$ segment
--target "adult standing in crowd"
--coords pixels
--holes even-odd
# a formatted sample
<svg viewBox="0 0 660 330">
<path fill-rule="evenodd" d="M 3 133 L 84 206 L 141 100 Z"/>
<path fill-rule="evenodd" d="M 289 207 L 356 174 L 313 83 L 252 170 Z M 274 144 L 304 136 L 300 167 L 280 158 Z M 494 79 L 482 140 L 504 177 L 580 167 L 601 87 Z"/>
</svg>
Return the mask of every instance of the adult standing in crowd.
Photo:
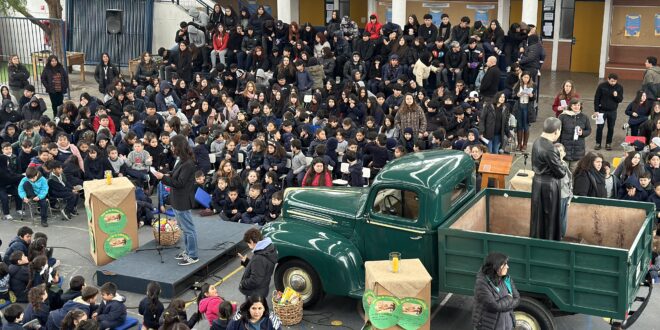
<svg viewBox="0 0 660 330">
<path fill-rule="evenodd" d="M 488 255 L 477 275 L 474 288 L 474 305 L 472 315 L 472 324 L 474 329 L 481 330 L 491 329 L 504 330 L 510 330 L 514 329 L 516 324 L 514 310 L 518 305 L 520 300 L 520 296 L 511 277 L 508 273 L 509 268 L 507 256 L 497 252 L 493 252 Z"/>
<path fill-rule="evenodd" d="M 534 175 L 532 185 L 532 205 L 536 205 L 531 212 L 530 237 L 535 238 L 557 240 L 561 239 L 560 217 L 561 199 L 560 181 L 566 174 L 559 155 L 553 144 L 561 136 L 561 120 L 551 117 L 545 120 L 543 126 L 543 132 L 540 137 L 534 142 L 532 152 L 532 166 L 534 171 Z"/>
<path fill-rule="evenodd" d="M 267 297 L 269 293 L 269 288 L 271 280 L 278 258 L 278 253 L 276 248 L 270 238 L 264 238 L 259 228 L 252 228 L 244 233 L 243 240 L 253 252 L 252 259 L 239 253 L 237 254 L 241 260 L 241 265 L 246 267 L 239 285 L 239 291 L 247 297 L 256 296 Z"/>
<path fill-rule="evenodd" d="M 509 123 L 509 117 L 510 113 L 506 104 L 506 98 L 503 92 L 498 92 L 493 99 L 493 101 L 485 104 L 482 112 L 482 116 L 479 122 L 479 131 L 483 137 L 489 140 L 488 145 L 489 153 L 498 154 L 503 141 L 510 136 Z"/>
<path fill-rule="evenodd" d="M 607 81 L 598 85 L 594 98 L 595 116 L 602 116 L 603 123 L 597 124 L 595 150 L 600 150 L 602 138 L 603 130 L 606 122 L 607 126 L 606 150 L 610 151 L 615 127 L 618 106 L 623 100 L 623 86 L 618 83 L 618 76 L 614 73 L 610 73 L 608 77 Z"/>
<path fill-rule="evenodd" d="M 57 56 L 51 54 L 47 59 L 46 64 L 41 75 L 41 82 L 49 95 L 51 102 L 51 108 L 54 114 L 56 113 L 59 106 L 63 104 L 64 94 L 69 90 L 69 80 L 67 71 L 60 62 Z"/>
<path fill-rule="evenodd" d="M 418 136 L 421 138 L 426 131 L 427 122 L 424 112 L 420 106 L 416 103 L 412 94 L 406 94 L 402 103 L 394 118 L 396 126 L 402 131 L 406 128 L 412 128 L 413 132 L 413 136 Z"/>
<path fill-rule="evenodd" d="M 97 66 L 95 70 L 94 76 L 96 81 L 99 85 L 98 91 L 102 94 L 106 94 L 108 87 L 111 87 L 116 78 L 120 78 L 120 71 L 115 65 L 111 63 L 109 55 L 106 51 L 101 56 L 101 62 Z"/>
<path fill-rule="evenodd" d="M 186 137 L 182 135 L 176 135 L 171 140 L 170 150 L 176 159 L 171 175 L 165 175 L 159 172 L 154 173 L 155 177 L 165 185 L 171 187 L 170 201 L 179 224 L 183 231 L 185 250 L 177 255 L 175 259 L 180 260 L 179 265 L 188 265 L 193 264 L 199 261 L 198 254 L 197 235 L 191 215 L 191 210 L 195 205 L 195 200 L 194 198 L 196 186 L 194 185 L 195 179 L 195 162 L 192 150 L 189 145 Z"/>
<path fill-rule="evenodd" d="M 29 80 L 30 74 L 26 67 L 21 63 L 18 55 L 11 55 L 8 67 L 9 79 L 9 86 L 11 93 L 16 99 L 17 101 L 22 98 L 24 89 L 29 86 Z M 20 105 L 17 102 L 16 106 Z"/>
<path fill-rule="evenodd" d="M 594 152 L 590 152 L 581 158 L 574 173 L 574 178 L 573 193 L 578 196 L 606 198 L 607 196 L 606 182 L 603 169 L 603 156 Z"/>
<path fill-rule="evenodd" d="M 646 57 L 645 66 L 646 70 L 644 74 L 644 78 L 642 84 L 642 86 L 649 84 L 660 84 L 660 68 L 657 63 L 658 62 L 657 58 L 653 56 Z M 655 96 L 660 98 L 660 94 Z"/>
<path fill-rule="evenodd" d="M 497 58 L 494 56 L 489 56 L 486 62 L 486 71 L 481 81 L 481 84 L 479 90 L 480 94 L 485 102 L 492 101 L 494 96 L 498 92 L 499 88 L 500 79 L 501 73 L 497 65 Z"/>
<path fill-rule="evenodd" d="M 585 138 L 589 136 L 591 132 L 590 119 L 582 112 L 582 102 L 578 99 L 572 99 L 570 102 L 570 108 L 563 111 L 559 118 L 561 122 L 561 135 L 558 141 L 564 146 L 566 154 L 565 158 L 571 170 L 574 170 L 579 160 L 584 157 L 586 150 Z"/>
<path fill-rule="evenodd" d="M 571 99 L 576 98 L 580 98 L 580 95 L 576 91 L 574 84 L 574 82 L 570 80 L 566 80 L 562 85 L 562 89 L 556 96 L 553 103 L 552 108 L 557 118 L 563 111 L 569 107 L 569 103 Z"/>
</svg>

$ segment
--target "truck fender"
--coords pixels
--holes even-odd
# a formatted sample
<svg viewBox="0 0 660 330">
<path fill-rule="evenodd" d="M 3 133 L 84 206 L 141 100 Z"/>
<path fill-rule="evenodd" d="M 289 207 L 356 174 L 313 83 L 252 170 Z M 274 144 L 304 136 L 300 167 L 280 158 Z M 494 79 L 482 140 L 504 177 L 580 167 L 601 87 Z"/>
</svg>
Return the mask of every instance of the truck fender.
<svg viewBox="0 0 660 330">
<path fill-rule="evenodd" d="M 332 232 L 319 231 L 318 227 L 301 223 L 273 222 L 266 226 L 263 231 L 265 237 L 270 237 L 278 251 L 278 264 L 282 264 L 290 260 L 297 259 L 304 261 L 313 267 L 320 279 L 324 292 L 339 295 L 349 296 L 353 292 L 363 291 L 364 285 L 364 274 L 363 261 L 358 248 L 347 238 Z"/>
</svg>

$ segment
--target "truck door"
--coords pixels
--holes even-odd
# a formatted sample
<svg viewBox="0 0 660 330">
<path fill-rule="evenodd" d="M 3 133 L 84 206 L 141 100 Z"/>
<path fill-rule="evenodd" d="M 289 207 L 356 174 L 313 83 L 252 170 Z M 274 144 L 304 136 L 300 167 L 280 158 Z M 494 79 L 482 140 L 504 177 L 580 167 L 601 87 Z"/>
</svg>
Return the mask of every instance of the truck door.
<svg viewBox="0 0 660 330">
<path fill-rule="evenodd" d="M 402 189 L 398 187 L 383 187 L 371 195 L 367 202 L 368 212 L 365 212 L 365 230 L 362 231 L 364 248 L 364 260 L 387 260 L 390 252 L 400 252 L 403 259 L 419 258 L 426 267 L 431 271 L 432 253 L 432 243 L 433 239 L 431 233 L 427 233 L 424 219 L 420 219 L 420 212 L 423 208 L 423 196 L 414 190 Z"/>
</svg>

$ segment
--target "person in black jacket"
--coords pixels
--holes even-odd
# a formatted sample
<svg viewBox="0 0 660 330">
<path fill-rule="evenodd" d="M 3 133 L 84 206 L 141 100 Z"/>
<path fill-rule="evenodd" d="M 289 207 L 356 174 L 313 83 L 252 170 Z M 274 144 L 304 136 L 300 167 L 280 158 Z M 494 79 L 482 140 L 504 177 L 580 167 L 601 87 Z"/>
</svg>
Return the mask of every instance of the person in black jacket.
<svg viewBox="0 0 660 330">
<path fill-rule="evenodd" d="M 442 70 L 443 81 L 448 82 L 448 89 L 454 89 L 456 81 L 462 80 L 462 73 L 466 66 L 467 62 L 467 58 L 465 53 L 461 51 L 461 44 L 457 41 L 452 41 L 450 45 L 450 50 L 444 57 L 446 70 Z"/>
<path fill-rule="evenodd" d="M 459 25 L 452 27 L 450 39 L 453 41 L 457 41 L 462 46 L 466 45 L 469 39 L 470 35 L 470 18 L 466 16 L 461 18 Z"/>
<path fill-rule="evenodd" d="M 101 329 L 115 329 L 125 322 L 127 313 L 125 304 L 126 298 L 118 293 L 116 283 L 108 282 L 101 286 L 100 290 L 102 297 L 102 301 L 95 313 L 93 314 L 93 318 L 99 322 L 101 326 Z"/>
<path fill-rule="evenodd" d="M 29 263 L 27 254 L 19 250 L 12 253 L 9 258 L 9 272 L 10 278 L 9 289 L 16 295 L 16 302 L 25 303 L 28 301 L 27 296 L 27 286 L 30 279 Z"/>
<path fill-rule="evenodd" d="M 9 80 L 8 84 L 12 95 L 19 101 L 23 95 L 24 89 L 29 86 L 29 81 L 30 73 L 22 63 L 21 65 L 18 55 L 12 55 L 8 66 Z"/>
<path fill-rule="evenodd" d="M 592 152 L 588 152 L 578 163 L 574 175 L 573 193 L 577 196 L 595 197 L 606 198 L 607 196 L 605 177 L 602 170 L 603 162 L 603 157 L 599 154 Z M 618 196 L 612 196 L 616 198 Z"/>
<path fill-rule="evenodd" d="M 139 306 L 138 311 L 140 315 L 143 315 L 143 327 L 149 329 L 159 329 L 159 320 L 164 310 L 164 305 L 160 302 L 159 297 L 161 290 L 160 285 L 156 282 L 150 282 L 147 287 L 147 293 L 146 297 L 141 300 Z"/>
<path fill-rule="evenodd" d="M 562 124 L 562 129 L 559 141 L 564 147 L 566 152 L 566 156 L 564 159 L 568 162 L 570 170 L 574 170 L 579 160 L 584 157 L 586 150 L 585 138 L 589 136 L 591 132 L 590 119 L 582 111 L 582 102 L 578 99 L 572 99 L 570 103 L 570 110 L 564 110 L 559 117 Z"/>
<path fill-rule="evenodd" d="M 509 110 L 506 104 L 506 99 L 503 92 L 498 92 L 495 96 L 493 102 L 484 105 L 479 123 L 479 131 L 483 137 L 489 140 L 488 144 L 489 152 L 495 154 L 499 153 L 501 144 L 510 136 L 509 124 Z"/>
<path fill-rule="evenodd" d="M 438 33 L 438 29 L 432 21 L 432 15 L 428 13 L 423 16 L 423 24 L 419 25 L 418 32 L 418 36 L 424 39 L 427 44 L 431 44 L 436 40 Z"/>
<path fill-rule="evenodd" d="M 64 217 L 64 219 L 69 220 L 77 213 L 76 209 L 79 198 L 79 189 L 74 188 L 68 181 L 64 175 L 63 164 L 56 160 L 52 160 L 47 166 L 52 170 L 48 180 L 49 192 L 49 197 L 54 198 L 62 198 L 66 206 L 61 212 Z"/>
<path fill-rule="evenodd" d="M 594 99 L 594 111 L 596 116 L 602 115 L 604 120 L 603 124 L 598 124 L 596 132 L 596 143 L 595 150 L 601 150 L 602 133 L 606 121 L 607 125 L 606 150 L 612 150 L 611 145 L 613 137 L 617 113 L 618 104 L 623 101 L 623 89 L 622 85 L 618 84 L 618 76 L 614 73 L 608 74 L 608 80 L 598 85 Z"/>
<path fill-rule="evenodd" d="M 352 151 L 347 151 L 344 157 L 346 161 L 349 165 L 348 174 L 348 185 L 352 187 L 365 187 L 365 181 L 363 177 L 363 168 L 362 161 L 358 160 L 356 152 Z"/>
<path fill-rule="evenodd" d="M 249 189 L 248 196 L 246 199 L 247 207 L 246 211 L 242 214 L 240 223 L 242 223 L 263 225 L 265 222 L 265 215 L 267 207 L 267 203 L 261 195 L 262 188 L 261 184 L 257 184 L 252 185 Z"/>
<path fill-rule="evenodd" d="M 153 79 L 158 77 L 158 65 L 152 58 L 150 52 L 144 52 L 141 57 L 140 63 L 137 68 L 135 75 L 135 77 L 143 86 L 147 86 Z"/>
<path fill-rule="evenodd" d="M 188 43 L 183 41 L 179 43 L 179 52 L 172 54 L 170 67 L 166 68 L 166 71 L 169 71 L 168 76 L 173 71 L 175 71 L 180 79 L 184 80 L 187 84 L 191 83 L 193 76 L 192 59 L 192 55 L 191 51 L 188 47 Z"/>
<path fill-rule="evenodd" d="M 24 309 L 21 305 L 17 304 L 13 304 L 5 308 L 3 312 L 4 318 L 7 322 L 6 324 L 0 324 L 4 330 L 23 330 L 22 323 L 22 317 L 24 313 Z"/>
<path fill-rule="evenodd" d="M 195 186 L 194 184 L 195 162 L 192 150 L 189 145 L 186 137 L 182 135 L 176 135 L 171 140 L 170 150 L 177 159 L 171 174 L 166 176 L 162 173 L 158 172 L 153 173 L 157 180 L 162 180 L 162 183 L 172 188 L 171 190 L 170 201 L 180 226 L 184 233 L 184 238 L 185 250 L 175 257 L 180 260 L 179 265 L 189 265 L 198 262 L 197 234 L 191 216 L 191 210 L 195 205 Z"/>
<path fill-rule="evenodd" d="M 490 329 L 503 330 L 511 330 L 515 328 L 516 322 L 513 311 L 519 304 L 520 296 L 511 277 L 508 274 L 508 257 L 501 253 L 493 252 L 486 257 L 485 261 L 477 275 L 474 288 L 474 306 L 472 316 L 472 324 L 475 329 L 480 330 Z"/>
<path fill-rule="evenodd" d="M 486 56 L 499 56 L 502 52 L 504 48 L 504 32 L 500 25 L 499 21 L 495 20 L 491 20 L 489 27 L 484 32 L 482 41 L 483 43 L 483 47 L 486 52 Z"/>
<path fill-rule="evenodd" d="M 259 228 L 251 228 L 245 232 L 243 240 L 253 252 L 253 256 L 251 259 L 238 253 L 241 263 L 246 268 L 239 284 L 239 291 L 247 297 L 252 296 L 268 297 L 270 283 L 278 257 L 278 253 L 276 248 L 270 238 L 264 238 Z"/>
<path fill-rule="evenodd" d="M 111 86 L 114 80 L 120 77 L 120 70 L 115 65 L 110 62 L 110 58 L 108 53 L 104 52 L 101 56 L 101 62 L 97 66 L 95 70 L 94 76 L 96 81 L 99 85 L 99 91 L 102 95 L 106 92 L 108 87 Z"/>
<path fill-rule="evenodd" d="M 541 67 L 541 58 L 543 51 L 541 43 L 538 35 L 532 34 L 527 39 L 527 46 L 518 63 L 524 72 L 525 71 L 530 72 L 532 79 L 536 83 L 538 72 Z"/>
<path fill-rule="evenodd" d="M 63 101 L 64 95 L 68 90 L 69 82 L 68 73 L 55 55 L 50 55 L 47 59 L 47 63 L 44 68 L 41 75 L 41 82 L 49 95 L 51 102 L 51 108 L 54 114 Z"/>
<path fill-rule="evenodd" d="M 497 58 L 494 56 L 489 56 L 486 62 L 486 71 L 481 81 L 481 84 L 479 89 L 480 95 L 485 102 L 491 101 L 499 89 L 499 87 L 501 72 L 497 65 Z"/>
<path fill-rule="evenodd" d="M 16 171 L 16 167 L 12 162 L 11 155 L 6 155 L 2 152 L 0 155 L 0 199 L 2 206 L 3 219 L 10 220 L 14 218 L 10 214 L 9 195 L 18 196 L 18 190 L 17 192 L 18 185 L 22 178 L 22 175 Z M 14 198 L 16 201 L 16 210 L 22 210 L 22 200 L 19 198 Z M 5 254 L 5 261 L 8 261 L 9 256 Z M 26 247 L 26 253 L 27 251 L 27 245 Z"/>
</svg>

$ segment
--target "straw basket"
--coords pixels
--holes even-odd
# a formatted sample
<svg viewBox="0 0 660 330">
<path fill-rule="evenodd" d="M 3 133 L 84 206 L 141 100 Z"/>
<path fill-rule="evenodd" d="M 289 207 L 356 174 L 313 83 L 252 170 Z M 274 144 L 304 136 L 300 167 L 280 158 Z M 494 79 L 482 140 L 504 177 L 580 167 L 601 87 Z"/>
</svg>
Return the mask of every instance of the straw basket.
<svg viewBox="0 0 660 330">
<path fill-rule="evenodd" d="M 282 325 L 287 326 L 295 325 L 301 322 L 303 317 L 303 303 L 302 299 L 298 299 L 298 302 L 295 304 L 279 304 L 273 301 L 274 310 L 276 314 L 277 314 L 281 321 Z"/>
<path fill-rule="evenodd" d="M 152 227 L 152 231 L 155 240 L 159 245 L 164 246 L 172 246 L 178 243 L 181 236 L 181 231 L 178 227 L 175 231 L 160 231 L 160 242 L 159 237 L 158 228 Z"/>
</svg>

